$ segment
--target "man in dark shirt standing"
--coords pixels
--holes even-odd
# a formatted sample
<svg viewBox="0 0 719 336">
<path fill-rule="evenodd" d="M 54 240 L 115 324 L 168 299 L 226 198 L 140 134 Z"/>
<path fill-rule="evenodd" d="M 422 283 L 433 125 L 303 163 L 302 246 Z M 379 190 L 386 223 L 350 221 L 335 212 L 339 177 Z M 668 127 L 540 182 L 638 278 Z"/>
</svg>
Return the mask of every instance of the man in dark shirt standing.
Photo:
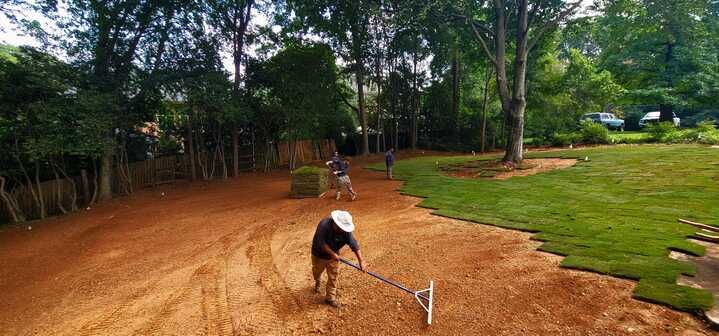
<svg viewBox="0 0 719 336">
<path fill-rule="evenodd" d="M 315 283 L 315 292 L 320 293 L 321 282 L 320 282 L 322 273 L 326 270 L 328 279 L 326 290 L 326 297 L 325 302 L 334 307 L 339 307 L 340 305 L 337 299 L 337 294 L 339 270 L 339 251 L 345 245 L 349 245 L 356 256 L 360 267 L 363 271 L 367 271 L 360 250 L 359 245 L 352 233 L 355 227 L 353 223 L 351 214 L 346 211 L 336 210 L 331 212 L 331 216 L 320 221 L 317 227 L 313 238 L 312 249 L 312 270 Z"/>
<path fill-rule="evenodd" d="M 394 156 L 394 150 L 393 148 L 389 148 L 389 149 L 385 154 L 385 158 L 386 168 L 387 178 L 391 180 L 393 179 L 393 171 L 392 171 L 395 159 Z"/>
</svg>

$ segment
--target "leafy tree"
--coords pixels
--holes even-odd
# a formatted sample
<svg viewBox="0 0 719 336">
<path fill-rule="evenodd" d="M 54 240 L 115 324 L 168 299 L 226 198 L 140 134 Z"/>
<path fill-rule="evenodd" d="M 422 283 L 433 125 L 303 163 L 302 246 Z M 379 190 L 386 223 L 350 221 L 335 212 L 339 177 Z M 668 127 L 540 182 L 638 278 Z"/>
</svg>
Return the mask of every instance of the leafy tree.
<svg viewBox="0 0 719 336">
<path fill-rule="evenodd" d="M 581 2 L 568 3 L 561 1 L 542 2 L 529 4 L 527 0 L 513 1 L 496 0 L 493 4 L 485 1 L 476 1 L 462 2 L 453 15 L 469 28 L 491 62 L 494 66 L 499 97 L 504 112 L 508 130 L 506 134 L 506 152 L 503 160 L 508 163 L 517 164 L 521 162 L 523 155 L 524 113 L 527 105 L 526 96 L 526 79 L 529 54 L 542 39 L 547 31 L 554 28 L 576 10 Z M 511 73 L 507 68 L 507 64 L 511 64 Z M 507 48 L 514 48 L 513 52 L 508 52 Z"/>
<path fill-rule="evenodd" d="M 367 77 L 368 50 L 372 48 L 368 43 L 370 39 L 369 30 L 370 18 L 378 12 L 378 2 L 367 0 L 342 0 L 338 1 L 318 0 L 287 0 L 288 9 L 293 11 L 304 30 L 310 29 L 331 41 L 334 51 L 346 61 L 353 74 L 357 90 L 357 98 L 358 102 L 356 109 L 362 130 L 362 154 L 369 154 L 368 116 L 366 110 L 365 95 L 366 75 Z"/>
<path fill-rule="evenodd" d="M 75 63 L 89 74 L 86 86 L 100 95 L 108 98 L 96 113 L 107 113 L 112 121 L 112 127 L 105 131 L 108 140 L 113 138 L 113 129 L 122 127 L 129 128 L 138 122 L 140 116 L 130 114 L 131 110 L 119 106 L 128 106 L 129 94 L 138 89 L 132 79 L 138 72 L 138 65 L 144 65 L 142 56 L 147 56 L 145 59 L 161 60 L 167 38 L 163 32 L 171 27 L 172 20 L 161 20 L 171 16 L 182 2 L 176 1 L 143 0 L 139 1 L 116 1 L 70 0 L 67 4 L 68 17 L 61 25 L 68 39 L 64 41 L 65 50 Z M 111 180 L 115 146 L 108 146 L 102 158 L 101 166 L 100 199 L 105 200 L 112 197 Z"/>
<path fill-rule="evenodd" d="M 0 58 L 0 80 L 3 84 L 0 88 L 0 141 L 9 158 L 1 161 L 0 174 L 13 185 L 25 185 L 31 192 L 41 219 L 47 215 L 47 206 L 44 202 L 40 181 L 44 172 L 51 172 L 59 181 L 60 175 L 71 184 L 73 201 L 69 205 L 71 211 L 76 208 L 77 191 L 70 176 L 70 168 L 77 167 L 77 163 L 71 164 L 70 158 L 91 159 L 99 157 L 105 146 L 105 131 L 109 126 L 108 120 L 95 112 L 88 95 L 78 89 L 81 78 L 74 69 L 54 57 L 30 48 L 22 48 L 13 54 L 13 59 Z M 12 208 L 12 201 L 3 197 L 8 208 Z M 59 202 L 58 207 L 64 212 L 68 210 Z M 15 219 L 20 220 L 22 215 Z"/>
<path fill-rule="evenodd" d="M 265 62 L 255 62 L 248 70 L 248 88 L 255 104 L 257 121 L 270 138 L 287 140 L 290 144 L 291 154 L 290 168 L 294 170 L 294 144 L 300 139 L 314 139 L 349 131 L 350 127 L 345 127 L 350 121 L 346 111 L 341 105 L 339 94 L 343 89 L 339 81 L 339 75 L 334 56 L 330 48 L 326 45 L 314 44 L 315 45 L 295 46 L 283 50 Z"/>
<path fill-rule="evenodd" d="M 208 13 L 209 21 L 215 28 L 224 41 L 229 43 L 234 67 L 233 94 L 237 105 L 241 96 L 240 87 L 242 79 L 241 67 L 245 53 L 245 46 L 252 17 L 252 9 L 258 4 L 253 0 L 212 0 L 207 2 L 209 8 Z M 239 132 L 238 125 L 242 117 L 239 113 L 229 120 L 232 124 L 233 164 L 233 172 L 234 176 L 239 176 Z"/>
<path fill-rule="evenodd" d="M 598 19 L 597 41 L 602 51 L 600 58 L 601 66 L 615 74 L 619 80 L 628 90 L 627 102 L 638 104 L 660 104 L 669 106 L 706 105 L 718 91 L 716 83 L 717 73 L 716 61 L 717 57 L 716 39 L 712 35 L 712 22 L 716 22 L 715 1 L 701 0 L 659 1 L 630 0 L 601 1 L 603 14 Z M 671 110 L 663 108 L 662 119 L 671 121 Z M 625 38 L 618 39 L 617 35 Z"/>
</svg>

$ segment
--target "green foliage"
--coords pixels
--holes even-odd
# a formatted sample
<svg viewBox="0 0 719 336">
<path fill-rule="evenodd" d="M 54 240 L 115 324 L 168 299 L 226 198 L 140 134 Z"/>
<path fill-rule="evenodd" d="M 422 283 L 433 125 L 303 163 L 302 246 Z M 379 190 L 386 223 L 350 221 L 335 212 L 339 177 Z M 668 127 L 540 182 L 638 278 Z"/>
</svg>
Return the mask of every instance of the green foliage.
<svg viewBox="0 0 719 336">
<path fill-rule="evenodd" d="M 428 157 L 399 161 L 395 165 L 395 175 L 405 181 L 401 192 L 423 198 L 420 206 L 432 209 L 434 214 L 480 223 L 537 233 L 533 238 L 542 242 L 541 250 L 565 256 L 561 266 L 597 272 L 640 281 L 635 289 L 635 297 L 668 305 L 674 308 L 689 311 L 709 309 L 712 305 L 711 294 L 704 290 L 693 289 L 675 284 L 679 275 L 693 275 L 695 270 L 693 264 L 669 258 L 670 249 L 701 256 L 705 248 L 686 239 L 697 231 L 693 227 L 676 222 L 678 217 L 713 223 L 719 216 L 719 208 L 714 206 L 719 200 L 719 186 L 715 181 L 716 153 L 703 147 L 691 145 L 659 146 L 646 145 L 597 148 L 559 152 L 529 154 L 529 158 L 544 157 L 590 157 L 589 161 L 581 161 L 574 167 L 526 177 L 515 177 L 507 180 L 457 179 L 444 174 L 437 168 L 470 161 L 477 157 Z M 677 199 L 692 199 L 692 202 L 678 202 Z"/>
<path fill-rule="evenodd" d="M 297 46 L 285 49 L 265 62 L 253 63 L 248 70 L 248 88 L 254 108 L 258 110 L 258 124 L 276 139 L 303 139 L 320 138 L 328 136 L 337 136 L 339 131 L 349 131 L 351 123 L 347 111 L 341 106 L 339 92 L 343 89 L 339 81 L 339 75 L 332 52 L 326 45 L 318 45 Z"/>
<path fill-rule="evenodd" d="M 555 133 L 569 133 L 577 128 L 579 118 L 585 113 L 602 111 L 606 105 L 614 103 L 618 98 L 624 94 L 624 89 L 616 83 L 612 74 L 605 70 L 600 70 L 593 64 L 592 60 L 583 55 L 576 49 L 569 49 L 568 65 L 564 65 L 555 52 L 540 58 L 535 72 L 530 75 L 527 115 L 527 134 L 544 139 L 552 139 Z"/>
<path fill-rule="evenodd" d="M 107 107 L 107 97 L 95 97 L 92 92 L 77 91 L 78 77 L 70 67 L 53 57 L 33 49 L 24 48 L 14 54 L 15 61 L 0 60 L 0 82 L 4 83 L 0 88 L 0 140 L 14 150 L 14 156 L 26 158 L 31 162 L 42 161 L 67 155 L 96 157 L 105 148 L 109 120 L 96 112 L 99 107 Z"/>
<path fill-rule="evenodd" d="M 556 146 L 566 146 L 572 144 L 579 144 L 583 142 L 583 137 L 581 133 L 577 132 L 571 132 L 567 133 L 554 133 L 551 139 L 551 145 Z"/>
<path fill-rule="evenodd" d="M 711 13 L 711 0 L 668 0 L 656 1 L 622 0 L 616 1 L 604 2 L 603 13 L 597 20 L 596 42 L 602 51 L 598 59 L 603 68 L 612 72 L 629 91 L 626 100 L 635 104 L 651 104 L 668 103 L 676 105 L 697 105 L 708 106 L 712 96 L 716 97 L 718 87 L 716 80 L 719 69 L 715 66 L 719 50 L 711 32 L 719 17 Z"/>
<path fill-rule="evenodd" d="M 609 133 L 608 129 L 604 125 L 586 120 L 581 123 L 581 128 L 579 132 L 582 137 L 582 142 L 588 144 L 606 144 L 610 142 Z"/>
<path fill-rule="evenodd" d="M 669 140 L 675 140 L 679 138 L 679 132 L 677 128 L 670 122 L 662 122 L 658 123 L 654 123 L 646 126 L 646 131 L 649 133 L 652 140 L 658 142 L 672 142 Z"/>
</svg>

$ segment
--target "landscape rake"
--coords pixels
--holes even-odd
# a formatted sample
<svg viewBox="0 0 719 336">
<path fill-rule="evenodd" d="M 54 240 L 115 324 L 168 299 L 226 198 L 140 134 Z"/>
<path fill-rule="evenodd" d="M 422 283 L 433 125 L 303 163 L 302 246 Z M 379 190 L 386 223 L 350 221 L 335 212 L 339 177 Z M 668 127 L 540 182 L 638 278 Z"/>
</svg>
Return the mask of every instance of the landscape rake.
<svg viewBox="0 0 719 336">
<path fill-rule="evenodd" d="M 430 280 L 429 288 L 417 291 L 414 291 L 396 282 L 379 275 L 373 272 L 367 271 L 366 273 L 376 278 L 381 281 L 397 288 L 414 296 L 415 298 L 427 313 L 427 324 L 431 325 L 432 321 L 433 303 L 433 291 L 434 289 L 432 280 Z M 339 258 L 341 262 L 358 270 L 362 271 L 359 266 L 343 258 Z"/>
</svg>

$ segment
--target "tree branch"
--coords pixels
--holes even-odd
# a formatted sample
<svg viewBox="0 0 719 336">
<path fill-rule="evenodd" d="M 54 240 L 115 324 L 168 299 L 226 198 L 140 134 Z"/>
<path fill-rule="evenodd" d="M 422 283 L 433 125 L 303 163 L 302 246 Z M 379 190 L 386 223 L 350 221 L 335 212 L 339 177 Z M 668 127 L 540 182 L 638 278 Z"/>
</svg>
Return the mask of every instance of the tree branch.
<svg viewBox="0 0 719 336">
<path fill-rule="evenodd" d="M 531 13 L 529 14 L 529 18 L 528 27 L 531 27 L 537 14 L 538 10 L 542 5 L 544 1 L 542 0 L 538 0 L 533 6 Z"/>
<path fill-rule="evenodd" d="M 550 29 L 555 27 L 564 19 L 569 15 L 573 13 L 575 9 L 579 7 L 582 1 L 577 1 L 571 5 L 557 16 L 557 18 L 546 23 L 537 31 L 536 35 L 532 37 L 528 46 L 527 50 L 531 51 L 544 34 Z"/>
<path fill-rule="evenodd" d="M 337 93 L 344 103 L 345 104 L 353 110 L 359 115 L 360 112 L 358 108 L 350 103 L 346 97 L 344 96 L 340 90 L 337 90 Z"/>
<path fill-rule="evenodd" d="M 470 21 L 468 21 L 469 24 L 472 29 L 473 32 L 475 37 L 480 43 L 488 58 L 493 64 L 497 64 L 497 61 L 495 57 L 490 50 L 484 38 L 478 30 L 474 22 Z"/>
</svg>

